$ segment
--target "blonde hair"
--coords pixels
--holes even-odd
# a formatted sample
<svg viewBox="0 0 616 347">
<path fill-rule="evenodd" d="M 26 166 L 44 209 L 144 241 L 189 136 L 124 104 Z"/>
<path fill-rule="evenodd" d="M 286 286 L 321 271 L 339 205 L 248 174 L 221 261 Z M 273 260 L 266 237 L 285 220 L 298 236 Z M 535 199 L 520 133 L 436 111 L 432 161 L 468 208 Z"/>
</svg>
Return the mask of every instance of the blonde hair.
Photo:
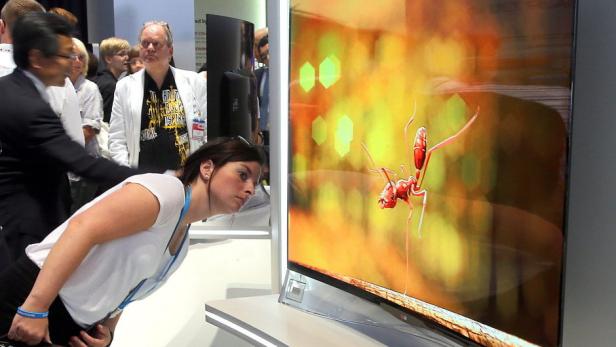
<svg viewBox="0 0 616 347">
<path fill-rule="evenodd" d="M 101 59 L 102 58 L 108 57 L 112 56 L 118 52 L 124 50 L 128 51 L 130 49 L 130 45 L 127 40 L 116 37 L 109 37 L 111 38 L 104 39 L 101 43 L 99 49 Z"/>
<path fill-rule="evenodd" d="M 82 73 L 85 77 L 86 76 L 88 71 L 89 55 L 82 41 L 76 38 L 73 38 L 73 43 L 75 47 L 79 51 L 79 55 L 84 56 L 83 60 L 84 66 Z"/>
<path fill-rule="evenodd" d="M 35 12 L 45 12 L 44 7 L 36 1 L 32 0 L 9 0 L 2 8 L 0 12 L 0 20 L 1 18 L 10 30 L 15 21 L 22 16 L 28 13 Z"/>
</svg>

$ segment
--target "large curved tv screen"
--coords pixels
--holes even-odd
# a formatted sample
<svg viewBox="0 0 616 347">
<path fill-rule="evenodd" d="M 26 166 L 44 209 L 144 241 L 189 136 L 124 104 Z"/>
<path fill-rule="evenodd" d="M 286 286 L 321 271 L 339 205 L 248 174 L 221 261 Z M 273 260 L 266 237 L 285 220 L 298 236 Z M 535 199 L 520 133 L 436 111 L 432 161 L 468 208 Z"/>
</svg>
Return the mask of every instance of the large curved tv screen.
<svg viewBox="0 0 616 347">
<path fill-rule="evenodd" d="M 291 270 L 319 274 L 333 283 L 341 282 L 444 326 L 479 344 L 498 346 L 536 345 L 557 346 L 560 340 L 564 231 L 567 184 L 575 0 L 517 1 L 487 0 L 403 0 L 367 1 L 291 0 L 290 13 L 290 163 L 288 259 Z"/>
</svg>

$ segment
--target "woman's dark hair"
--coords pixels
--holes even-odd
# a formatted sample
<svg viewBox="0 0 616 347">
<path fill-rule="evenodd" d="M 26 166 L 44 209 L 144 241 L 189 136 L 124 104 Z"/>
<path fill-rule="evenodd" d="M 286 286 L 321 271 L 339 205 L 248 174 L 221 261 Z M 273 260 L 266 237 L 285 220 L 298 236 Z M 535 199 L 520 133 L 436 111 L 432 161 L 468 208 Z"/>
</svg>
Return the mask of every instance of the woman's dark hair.
<svg viewBox="0 0 616 347">
<path fill-rule="evenodd" d="M 29 65 L 28 53 L 33 49 L 39 49 L 45 57 L 50 57 L 58 53 L 59 49 L 57 35 L 63 36 L 72 37 L 72 28 L 68 22 L 59 16 L 54 14 L 41 12 L 37 13 L 29 13 L 17 19 L 12 29 L 13 43 L 14 60 L 18 68 L 27 69 Z"/>
<path fill-rule="evenodd" d="M 242 137 L 237 136 L 230 138 L 218 138 L 208 142 L 202 146 L 187 158 L 182 171 L 180 178 L 184 185 L 188 185 L 198 177 L 200 170 L 200 166 L 204 161 L 211 160 L 214 165 L 214 170 L 211 176 L 212 178 L 217 170 L 229 162 L 248 161 L 256 161 L 261 165 L 265 165 L 265 156 L 261 148 L 250 143 Z"/>
</svg>

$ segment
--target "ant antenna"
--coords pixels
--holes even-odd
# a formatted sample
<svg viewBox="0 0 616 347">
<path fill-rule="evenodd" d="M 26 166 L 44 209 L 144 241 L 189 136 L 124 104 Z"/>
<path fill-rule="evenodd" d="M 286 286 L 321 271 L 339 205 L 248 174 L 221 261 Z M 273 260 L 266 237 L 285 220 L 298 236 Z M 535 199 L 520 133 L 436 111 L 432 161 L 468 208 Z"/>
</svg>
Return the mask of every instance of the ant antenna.
<svg viewBox="0 0 616 347">
<path fill-rule="evenodd" d="M 382 174 L 387 182 L 391 185 L 392 189 L 395 185 L 393 181 L 389 176 L 386 169 L 381 167 L 377 171 Z M 368 157 L 371 163 L 373 168 L 377 169 L 377 166 L 370 153 L 367 147 L 364 143 L 361 143 L 362 149 L 364 150 Z M 395 193 L 395 188 L 394 190 L 394 195 Z"/>
</svg>

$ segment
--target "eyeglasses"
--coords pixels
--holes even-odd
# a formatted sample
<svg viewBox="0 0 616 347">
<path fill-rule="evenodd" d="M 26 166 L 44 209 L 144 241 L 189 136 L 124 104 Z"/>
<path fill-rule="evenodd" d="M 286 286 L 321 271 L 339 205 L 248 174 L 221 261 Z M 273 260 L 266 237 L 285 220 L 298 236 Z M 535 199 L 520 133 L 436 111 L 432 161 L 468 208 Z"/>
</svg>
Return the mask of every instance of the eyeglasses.
<svg viewBox="0 0 616 347">
<path fill-rule="evenodd" d="M 70 60 L 77 60 L 78 55 L 73 53 L 74 54 L 55 54 L 54 56 Z"/>
<path fill-rule="evenodd" d="M 243 137 L 239 135 L 237 135 L 232 137 L 227 141 L 239 141 L 246 145 L 247 146 L 252 148 L 254 145 Z"/>
<path fill-rule="evenodd" d="M 166 44 L 156 41 L 152 41 L 144 40 L 140 42 L 141 47 L 145 49 L 148 49 L 151 44 L 153 48 L 155 50 L 156 50 L 160 47 L 164 46 Z"/>
</svg>

